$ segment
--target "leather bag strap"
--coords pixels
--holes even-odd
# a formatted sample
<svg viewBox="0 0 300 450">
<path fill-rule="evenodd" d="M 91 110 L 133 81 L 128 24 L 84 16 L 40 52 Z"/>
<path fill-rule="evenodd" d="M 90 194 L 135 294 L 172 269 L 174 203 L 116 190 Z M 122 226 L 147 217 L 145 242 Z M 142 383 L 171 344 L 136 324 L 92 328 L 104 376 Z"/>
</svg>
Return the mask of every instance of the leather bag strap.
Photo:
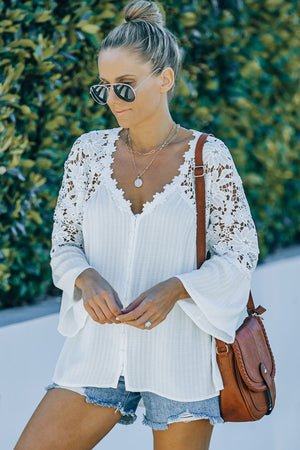
<svg viewBox="0 0 300 450">
<path fill-rule="evenodd" d="M 197 245 L 197 264 L 198 270 L 206 258 L 206 235 L 205 212 L 205 188 L 204 177 L 203 152 L 203 147 L 206 140 L 209 134 L 202 133 L 196 144 L 195 157 L 195 192 L 196 200 L 197 222 L 197 235 L 196 239 Z"/>
<path fill-rule="evenodd" d="M 197 221 L 197 235 L 196 239 L 197 245 L 197 267 L 200 268 L 206 258 L 206 231 L 205 208 L 205 168 L 203 164 L 203 147 L 208 136 L 215 136 L 211 134 L 202 133 L 196 144 L 195 155 L 195 193 L 196 199 Z M 261 314 L 266 310 L 261 306 L 255 308 L 251 292 L 250 291 L 247 307 L 248 315 L 255 314 Z"/>
</svg>

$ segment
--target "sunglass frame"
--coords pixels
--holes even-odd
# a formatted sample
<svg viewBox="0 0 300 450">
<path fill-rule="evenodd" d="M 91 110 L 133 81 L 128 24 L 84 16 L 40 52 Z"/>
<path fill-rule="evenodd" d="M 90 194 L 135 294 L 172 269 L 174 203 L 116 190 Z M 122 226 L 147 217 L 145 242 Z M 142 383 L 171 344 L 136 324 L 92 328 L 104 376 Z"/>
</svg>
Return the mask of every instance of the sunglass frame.
<svg viewBox="0 0 300 450">
<path fill-rule="evenodd" d="M 101 84 L 101 83 L 94 85 L 90 87 L 90 94 L 94 101 L 102 106 L 107 104 L 107 100 L 104 103 L 103 101 L 99 102 L 99 101 L 93 92 L 93 89 L 97 88 L 102 87 L 106 88 L 108 94 L 107 97 L 108 100 L 109 94 L 109 87 L 113 86 L 114 92 L 120 100 L 125 102 L 127 103 L 131 103 L 135 101 L 136 97 L 136 90 L 156 72 L 163 69 L 157 68 L 152 72 L 134 88 L 130 85 L 126 83 Z M 120 96 L 116 90 L 115 86 L 119 86 L 117 85 L 125 86 L 129 87 L 131 91 L 132 91 L 134 95 L 134 99 L 132 100 L 126 100 L 120 97 Z"/>
</svg>

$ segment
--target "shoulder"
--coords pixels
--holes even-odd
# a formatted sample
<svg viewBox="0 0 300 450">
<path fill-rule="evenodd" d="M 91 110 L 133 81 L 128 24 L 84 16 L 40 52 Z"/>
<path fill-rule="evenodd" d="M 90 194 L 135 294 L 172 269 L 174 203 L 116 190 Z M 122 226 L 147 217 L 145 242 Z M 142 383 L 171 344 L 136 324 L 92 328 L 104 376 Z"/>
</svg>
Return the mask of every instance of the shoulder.
<svg viewBox="0 0 300 450">
<path fill-rule="evenodd" d="M 105 130 L 95 130 L 85 133 L 84 133 L 77 138 L 74 143 L 72 147 L 72 149 L 78 147 L 76 148 L 90 147 L 96 144 L 98 144 L 109 136 L 115 129 L 107 129 Z"/>
<path fill-rule="evenodd" d="M 225 167 L 230 166 L 231 168 L 234 164 L 230 151 L 224 141 L 214 136 L 209 135 L 204 145 L 203 150 L 203 161 L 205 165 L 206 165 L 208 169 L 216 168 L 221 166 Z"/>
<path fill-rule="evenodd" d="M 203 163 L 205 167 L 205 173 L 209 175 L 209 179 L 212 181 L 228 180 L 229 179 L 237 183 L 243 183 L 240 177 L 236 167 L 232 156 L 230 151 L 225 142 L 218 138 L 214 136 L 208 136 L 203 148 Z"/>
<path fill-rule="evenodd" d="M 219 180 L 225 178 L 233 178 L 237 180 L 240 178 L 230 151 L 229 149 L 223 140 L 218 138 L 215 136 L 208 135 L 203 148 L 203 163 L 205 167 L 205 171 L 207 175 L 211 175 L 207 179 L 207 181 Z M 198 132 L 198 136 L 196 136 L 197 140 L 201 135 L 201 132 Z"/>
<path fill-rule="evenodd" d="M 107 143 L 111 135 L 116 132 L 117 129 L 113 128 L 114 129 L 95 130 L 85 133 L 79 136 L 75 141 L 72 146 L 68 157 L 68 161 L 72 160 L 74 162 L 81 164 L 89 159 L 93 159 L 94 156 L 104 154 L 106 151 Z"/>
</svg>

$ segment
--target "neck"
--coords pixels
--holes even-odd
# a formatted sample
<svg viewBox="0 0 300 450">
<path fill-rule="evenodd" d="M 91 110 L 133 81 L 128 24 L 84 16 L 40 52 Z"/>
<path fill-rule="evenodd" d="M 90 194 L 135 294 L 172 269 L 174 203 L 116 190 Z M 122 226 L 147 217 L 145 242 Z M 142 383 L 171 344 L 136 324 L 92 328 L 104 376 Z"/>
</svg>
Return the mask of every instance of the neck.
<svg viewBox="0 0 300 450">
<path fill-rule="evenodd" d="M 147 123 L 143 123 L 129 128 L 130 137 L 133 149 L 143 153 L 144 150 L 145 154 L 149 149 L 153 148 L 158 147 L 165 141 L 174 123 L 174 122 L 169 112 L 163 119 L 157 120 L 147 120 Z"/>
</svg>

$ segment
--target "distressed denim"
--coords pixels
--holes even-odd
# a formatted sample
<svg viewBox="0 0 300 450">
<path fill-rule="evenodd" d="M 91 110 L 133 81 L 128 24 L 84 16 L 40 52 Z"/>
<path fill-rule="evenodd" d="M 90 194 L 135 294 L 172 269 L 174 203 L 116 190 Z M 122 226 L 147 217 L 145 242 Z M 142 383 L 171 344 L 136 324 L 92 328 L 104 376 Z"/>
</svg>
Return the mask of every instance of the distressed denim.
<svg viewBox="0 0 300 450">
<path fill-rule="evenodd" d="M 177 422 L 187 422 L 202 419 L 208 419 L 212 425 L 224 422 L 220 414 L 219 396 L 214 397 L 205 400 L 189 402 L 184 402 L 172 400 L 166 398 L 150 392 L 134 392 L 126 391 L 124 378 L 122 375 L 119 380 L 117 388 L 81 387 L 77 388 L 63 386 L 53 383 L 46 387 L 46 391 L 53 388 L 65 388 L 76 392 L 86 397 L 86 402 L 105 407 L 113 407 L 116 413 L 119 410 L 122 415 L 118 423 L 127 425 L 133 423 L 136 419 L 136 408 L 142 398 L 146 411 L 143 422 L 155 430 L 166 430 L 169 424 Z"/>
</svg>

